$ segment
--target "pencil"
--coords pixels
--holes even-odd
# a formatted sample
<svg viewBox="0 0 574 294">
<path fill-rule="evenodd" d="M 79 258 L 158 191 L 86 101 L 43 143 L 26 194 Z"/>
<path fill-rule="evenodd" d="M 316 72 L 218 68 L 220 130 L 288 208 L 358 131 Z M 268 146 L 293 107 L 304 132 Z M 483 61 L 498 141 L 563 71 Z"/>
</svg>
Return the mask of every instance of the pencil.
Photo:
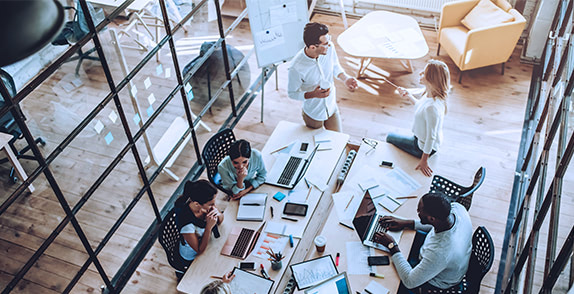
<svg viewBox="0 0 574 294">
<path fill-rule="evenodd" d="M 285 146 L 275 150 L 276 151 L 273 151 L 269 154 L 272 154 L 280 151 L 285 149 L 290 145 L 286 145 L 288 146 Z"/>
<path fill-rule="evenodd" d="M 352 195 L 352 196 L 345 208 L 344 211 L 346 211 L 351 203 L 354 197 L 354 195 Z"/>
<path fill-rule="evenodd" d="M 395 88 L 398 88 L 398 86 L 387 79 L 383 77 L 383 81 L 384 80 L 388 83 Z"/>
<path fill-rule="evenodd" d="M 413 195 L 409 196 L 403 196 L 395 197 L 395 199 L 407 199 L 416 198 L 419 196 Z"/>
<path fill-rule="evenodd" d="M 219 276 L 210 276 L 210 278 L 217 279 L 223 279 L 223 277 Z"/>
<path fill-rule="evenodd" d="M 308 199 L 312 190 L 312 187 L 310 187 L 308 193 L 306 197 L 306 201 L 305 199 L 306 203 Z"/>
</svg>

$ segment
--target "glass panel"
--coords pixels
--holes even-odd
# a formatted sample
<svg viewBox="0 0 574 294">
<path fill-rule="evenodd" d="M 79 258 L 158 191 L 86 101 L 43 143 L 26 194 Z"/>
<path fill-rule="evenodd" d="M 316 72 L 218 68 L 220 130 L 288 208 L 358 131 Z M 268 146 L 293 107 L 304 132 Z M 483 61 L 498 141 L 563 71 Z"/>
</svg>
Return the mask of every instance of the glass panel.
<svg viewBox="0 0 574 294">
<path fill-rule="evenodd" d="M 71 293 L 100 293 L 100 288 L 104 283 L 99 273 L 93 264 L 88 267 L 88 269 L 73 288 Z M 105 273 L 108 275 L 109 277 L 109 273 Z"/>
</svg>

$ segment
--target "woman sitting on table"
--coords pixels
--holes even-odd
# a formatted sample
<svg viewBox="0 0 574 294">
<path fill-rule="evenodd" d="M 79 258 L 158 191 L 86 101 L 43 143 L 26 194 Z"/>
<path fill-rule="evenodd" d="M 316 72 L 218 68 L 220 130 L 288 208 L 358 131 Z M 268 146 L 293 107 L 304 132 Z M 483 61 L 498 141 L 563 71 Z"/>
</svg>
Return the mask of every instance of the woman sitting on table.
<svg viewBox="0 0 574 294">
<path fill-rule="evenodd" d="M 245 140 L 239 140 L 232 143 L 230 147 L 228 155 L 218 164 L 218 171 L 221 177 L 222 186 L 233 193 L 232 199 L 237 200 L 253 190 L 257 188 L 265 182 L 267 173 L 261 154 L 258 150 L 251 149 L 249 142 Z"/>
<path fill-rule="evenodd" d="M 179 232 L 183 237 L 179 247 L 179 251 L 182 258 L 189 263 L 194 260 L 197 255 L 203 253 L 207 247 L 210 239 L 210 233 L 216 225 L 220 224 L 223 220 L 224 216 L 215 206 L 215 197 L 217 193 L 217 189 L 207 180 L 187 181 L 184 187 L 184 193 L 175 201 L 176 222 Z"/>
<path fill-rule="evenodd" d="M 386 141 L 394 145 L 404 151 L 420 159 L 416 169 L 420 170 L 426 176 L 431 176 L 433 172 L 428 163 L 428 158 L 434 154 L 438 149 L 442 140 L 442 129 L 444 117 L 447 111 L 447 106 L 446 101 L 450 87 L 450 74 L 447 66 L 444 62 L 436 60 L 429 60 L 423 72 L 420 73 L 420 83 L 426 87 L 420 100 L 416 98 L 403 87 L 398 87 L 397 90 L 401 96 L 410 98 L 415 104 L 414 122 L 412 127 L 413 135 L 405 136 L 393 133 L 388 134 Z"/>
</svg>

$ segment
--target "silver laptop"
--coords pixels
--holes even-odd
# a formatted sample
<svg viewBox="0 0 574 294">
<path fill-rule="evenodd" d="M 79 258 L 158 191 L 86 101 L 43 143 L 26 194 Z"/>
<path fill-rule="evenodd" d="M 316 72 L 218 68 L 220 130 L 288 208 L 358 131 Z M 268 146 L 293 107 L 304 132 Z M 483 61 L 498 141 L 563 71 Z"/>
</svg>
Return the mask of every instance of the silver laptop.
<svg viewBox="0 0 574 294">
<path fill-rule="evenodd" d="M 368 190 L 365 193 L 353 220 L 353 225 L 363 244 L 363 245 L 389 252 L 388 248 L 374 241 L 375 233 L 384 231 L 393 237 L 397 243 L 399 241 L 403 231 L 394 232 L 386 230 L 379 222 L 379 221 L 384 215 L 377 212 L 376 206 L 372 199 Z"/>
<path fill-rule="evenodd" d="M 327 280 L 326 280 L 315 286 L 305 290 L 304 294 L 352 294 L 349 281 L 345 271 L 343 272 Z"/>
<path fill-rule="evenodd" d="M 304 176 L 317 150 L 319 145 L 317 145 L 307 158 L 300 156 L 283 153 L 279 155 L 270 171 L 267 175 L 266 183 L 273 185 L 290 189 L 293 189 Z"/>
</svg>

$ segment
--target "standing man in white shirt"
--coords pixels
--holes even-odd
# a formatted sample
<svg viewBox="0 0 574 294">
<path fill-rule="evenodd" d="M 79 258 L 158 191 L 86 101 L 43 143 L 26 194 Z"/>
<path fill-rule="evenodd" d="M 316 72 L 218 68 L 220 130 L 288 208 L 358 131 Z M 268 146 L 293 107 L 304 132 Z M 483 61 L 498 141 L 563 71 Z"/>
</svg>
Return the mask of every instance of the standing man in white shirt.
<svg viewBox="0 0 574 294">
<path fill-rule="evenodd" d="M 354 91 L 358 86 L 356 79 L 346 74 L 339 63 L 337 53 L 331 41 L 331 37 L 327 26 L 320 23 L 309 23 L 305 25 L 303 36 L 305 47 L 295 55 L 289 66 L 288 91 L 289 97 L 295 100 L 304 101 L 302 114 L 305 124 L 309 127 L 315 129 L 324 127 L 329 130 L 342 132 L 342 125 L 339 110 L 336 103 L 336 89 L 334 83 L 335 77 L 344 83 L 350 91 Z"/>
</svg>

